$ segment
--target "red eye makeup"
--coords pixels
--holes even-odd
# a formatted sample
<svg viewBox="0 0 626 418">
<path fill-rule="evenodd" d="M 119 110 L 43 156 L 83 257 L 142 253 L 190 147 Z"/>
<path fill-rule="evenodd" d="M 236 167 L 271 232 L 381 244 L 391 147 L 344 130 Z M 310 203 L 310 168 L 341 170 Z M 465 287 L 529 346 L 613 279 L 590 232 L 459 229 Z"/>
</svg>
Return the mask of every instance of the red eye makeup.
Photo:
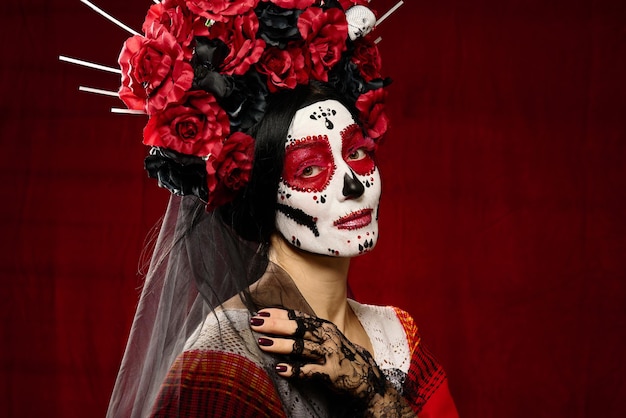
<svg viewBox="0 0 626 418">
<path fill-rule="evenodd" d="M 344 129 L 341 133 L 342 141 L 342 157 L 354 172 L 360 175 L 369 175 L 374 171 L 375 167 L 374 155 L 376 148 L 376 144 L 371 138 L 364 136 L 362 129 L 356 124 L 352 124 Z"/>
<path fill-rule="evenodd" d="M 290 187 L 300 191 L 319 192 L 325 189 L 332 177 L 335 168 L 332 153 L 327 135 L 319 136 L 311 136 L 298 140 L 294 141 L 287 146 L 285 150 L 285 159 L 282 178 Z"/>
</svg>

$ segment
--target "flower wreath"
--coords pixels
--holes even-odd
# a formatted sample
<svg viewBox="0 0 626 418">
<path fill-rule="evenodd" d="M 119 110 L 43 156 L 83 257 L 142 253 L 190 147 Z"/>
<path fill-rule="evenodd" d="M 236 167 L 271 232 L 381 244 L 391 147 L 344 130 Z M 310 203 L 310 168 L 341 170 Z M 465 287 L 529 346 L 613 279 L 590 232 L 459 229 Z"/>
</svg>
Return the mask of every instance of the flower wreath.
<svg viewBox="0 0 626 418">
<path fill-rule="evenodd" d="M 143 134 L 143 143 L 153 147 L 144 163 L 150 177 L 157 178 L 160 185 L 179 195 L 193 194 L 202 199 L 210 210 L 230 201 L 249 180 L 253 164 L 254 140 L 245 132 L 263 117 L 267 95 L 316 80 L 331 84 L 355 104 L 367 134 L 377 141 L 386 131 L 388 122 L 384 109 L 384 86 L 390 82 L 380 76 L 381 62 L 376 44 L 368 33 L 375 25 L 375 14 L 364 6 L 366 0 L 164 0 L 150 7 L 142 27 L 144 35 L 134 35 L 125 42 L 119 58 L 122 75 L 119 96 L 130 109 L 148 113 L 149 119 Z"/>
</svg>

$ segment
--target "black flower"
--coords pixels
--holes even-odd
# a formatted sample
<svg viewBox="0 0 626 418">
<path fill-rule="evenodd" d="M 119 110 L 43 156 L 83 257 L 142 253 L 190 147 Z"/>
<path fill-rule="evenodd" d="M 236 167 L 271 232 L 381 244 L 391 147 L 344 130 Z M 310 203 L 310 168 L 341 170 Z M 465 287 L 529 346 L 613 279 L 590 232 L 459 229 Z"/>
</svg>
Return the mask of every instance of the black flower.
<svg viewBox="0 0 626 418">
<path fill-rule="evenodd" d="M 269 45 L 284 49 L 289 41 L 298 40 L 302 38 L 297 27 L 297 20 L 303 10 L 295 9 L 285 9 L 277 6 L 269 2 L 262 3 L 255 9 L 259 22 L 259 36 Z"/>
<path fill-rule="evenodd" d="M 150 150 L 150 154 L 145 158 L 144 165 L 148 173 L 149 177 L 157 179 L 160 186 L 165 188 L 174 194 L 179 195 L 194 195 L 206 202 L 208 197 L 206 179 L 207 174 L 205 167 L 205 163 L 201 158 L 178 153 L 171 150 L 158 147 L 154 147 Z"/>
<path fill-rule="evenodd" d="M 242 76 L 232 76 L 233 85 L 230 94 L 217 100 L 229 116 L 231 125 L 231 132 L 240 131 L 245 131 L 261 120 L 265 112 L 266 104 L 266 99 L 268 92 L 265 81 L 255 70 Z"/>
<path fill-rule="evenodd" d="M 391 83 L 391 78 L 378 78 L 366 81 L 362 75 L 358 67 L 352 60 L 352 50 L 350 49 L 343 54 L 342 59 L 328 72 L 328 80 L 329 84 L 333 85 L 337 91 L 344 95 L 353 102 L 357 100 L 359 96 L 372 90 L 376 90 Z"/>
<path fill-rule="evenodd" d="M 203 90 L 213 94 L 217 98 L 227 96 L 231 93 L 233 81 L 231 77 L 219 74 L 218 70 L 220 66 L 229 52 L 229 48 L 225 43 L 218 39 L 209 39 L 205 37 L 195 37 L 196 43 L 191 61 L 194 72 L 194 77 L 192 85 L 192 89 L 197 90 Z"/>
</svg>

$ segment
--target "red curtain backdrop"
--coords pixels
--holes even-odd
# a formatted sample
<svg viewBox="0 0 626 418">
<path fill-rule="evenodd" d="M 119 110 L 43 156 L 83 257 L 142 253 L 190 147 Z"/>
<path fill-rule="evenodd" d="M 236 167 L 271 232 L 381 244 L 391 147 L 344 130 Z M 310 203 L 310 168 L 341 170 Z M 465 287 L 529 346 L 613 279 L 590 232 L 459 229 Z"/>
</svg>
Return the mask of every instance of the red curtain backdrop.
<svg viewBox="0 0 626 418">
<path fill-rule="evenodd" d="M 444 0 L 431 2 L 410 0 L 378 29 L 386 72 L 394 77 L 387 102 L 393 126 L 379 154 L 384 183 L 380 245 L 373 254 L 354 260 L 350 284 L 361 301 L 402 306 L 416 318 L 424 339 L 448 370 L 451 389 L 463 417 L 626 417 L 626 365 L 623 344 L 626 338 L 626 169 L 626 6 L 622 0 Z M 103 417 L 124 348 L 141 282 L 138 265 L 145 237 L 164 210 L 168 195 L 143 173 L 142 161 L 147 149 L 140 143 L 144 117 L 113 115 L 108 109 L 123 106 L 115 99 L 77 92 L 78 85 L 116 90 L 119 76 L 58 62 L 59 53 L 113 66 L 127 34 L 76 0 L 11 0 L 3 5 L 0 114 L 2 203 L 0 207 L 2 344 L 0 392 L 0 415 L 10 417 Z M 150 1 L 97 0 L 97 4 L 138 31 Z M 390 8 L 395 0 L 373 0 L 373 7 L 382 13 Z"/>
</svg>

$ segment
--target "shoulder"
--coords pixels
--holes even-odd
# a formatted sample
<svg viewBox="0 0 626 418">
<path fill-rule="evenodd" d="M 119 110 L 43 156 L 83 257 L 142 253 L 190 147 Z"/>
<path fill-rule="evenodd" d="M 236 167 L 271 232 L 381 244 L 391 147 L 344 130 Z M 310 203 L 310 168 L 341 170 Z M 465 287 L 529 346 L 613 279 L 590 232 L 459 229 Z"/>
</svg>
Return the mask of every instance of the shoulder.
<svg viewBox="0 0 626 418">
<path fill-rule="evenodd" d="M 385 322 L 397 322 L 400 316 L 410 318 L 409 314 L 401 309 L 393 306 L 389 306 L 366 304 L 361 303 L 351 299 L 348 299 L 349 304 L 358 317 L 377 318 L 374 320 Z"/>
<path fill-rule="evenodd" d="M 202 322 L 198 328 L 187 340 L 185 347 L 186 351 L 198 350 L 203 351 L 213 351 L 228 352 L 244 355 L 260 363 L 259 353 L 255 342 L 256 340 L 249 326 L 250 313 L 245 309 L 229 309 L 219 308 L 209 313 Z"/>
<path fill-rule="evenodd" d="M 269 416 L 284 416 L 281 404 L 273 384 L 266 372 L 254 362 L 242 355 L 230 352 L 194 349 L 186 351 L 180 355 L 170 370 L 162 386 L 161 391 L 152 416 L 187 416 L 191 417 L 202 416 L 264 417 Z"/>
<path fill-rule="evenodd" d="M 249 313 L 245 310 L 231 309 L 229 310 L 217 310 L 208 315 L 200 326 L 188 340 L 184 351 L 179 355 L 167 374 L 153 412 L 153 416 L 223 417 L 284 417 L 283 408 L 274 384 L 267 372 L 248 325 Z"/>
<path fill-rule="evenodd" d="M 448 388 L 447 379 L 444 369 L 437 359 L 425 345 L 419 333 L 418 328 L 412 316 L 404 310 L 393 306 L 381 306 L 362 304 L 350 300 L 351 306 L 361 321 L 371 339 L 376 352 L 376 360 L 383 370 L 387 368 L 395 368 L 401 370 L 404 375 L 401 392 L 413 407 L 420 417 L 457 418 L 458 414 Z"/>
<path fill-rule="evenodd" d="M 420 339 L 417 326 L 409 313 L 397 307 L 391 306 L 384 306 L 363 304 L 349 299 L 350 305 L 366 330 L 371 338 L 377 339 L 377 334 L 384 333 L 389 337 L 390 335 L 402 336 L 408 347 L 409 352 L 413 352 L 415 348 L 419 343 Z"/>
<path fill-rule="evenodd" d="M 378 365 L 397 386 L 401 385 L 402 377 L 408 373 L 411 364 L 412 348 L 415 333 L 406 327 L 406 322 L 405 318 L 398 316 L 398 312 L 404 312 L 393 307 L 362 304 L 349 299 L 349 304 L 361 323 L 369 338 L 374 350 L 373 355 Z"/>
</svg>

